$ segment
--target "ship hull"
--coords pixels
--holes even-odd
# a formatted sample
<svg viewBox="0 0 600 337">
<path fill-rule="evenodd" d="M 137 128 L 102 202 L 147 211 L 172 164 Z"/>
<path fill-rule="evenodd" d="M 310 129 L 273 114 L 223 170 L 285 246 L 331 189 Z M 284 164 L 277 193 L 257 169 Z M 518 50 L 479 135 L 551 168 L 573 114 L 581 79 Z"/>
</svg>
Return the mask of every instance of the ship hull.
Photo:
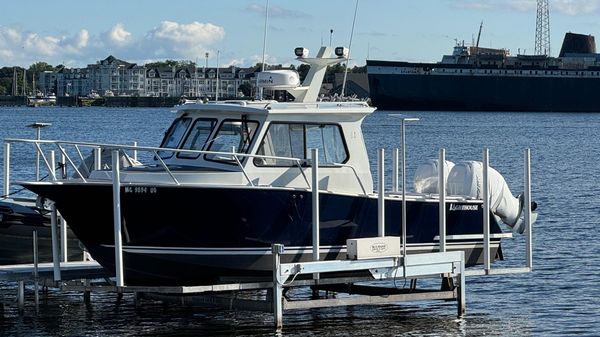
<svg viewBox="0 0 600 337">
<path fill-rule="evenodd" d="M 502 69 L 477 69 L 478 74 L 470 74 L 471 70 L 476 68 L 452 66 L 447 68 L 445 73 L 439 73 L 441 65 L 431 64 L 426 66 L 426 71 L 416 71 L 414 65 L 401 62 L 367 61 L 371 103 L 380 110 L 399 110 L 414 111 L 423 110 L 446 111 L 499 111 L 538 112 L 600 112 L 600 99 L 597 94 L 600 90 L 600 71 L 573 72 L 568 76 L 556 75 L 559 71 L 554 71 L 555 75 L 544 75 L 549 71 L 541 70 L 523 70 L 517 75 L 513 74 L 514 70 L 507 70 L 508 74 Z M 437 72 L 429 71 L 435 67 Z"/>
<path fill-rule="evenodd" d="M 224 277 L 254 277 L 271 278 L 272 269 L 271 244 L 280 243 L 286 246 L 281 262 L 301 261 L 310 259 L 312 252 L 311 196 L 310 192 L 286 189 L 256 188 L 164 187 L 137 185 L 121 189 L 122 230 L 125 280 L 129 285 L 197 285 L 222 281 Z M 109 270 L 115 270 L 112 186 L 92 184 L 46 184 L 26 185 L 30 190 L 54 201 L 74 232 L 95 259 Z M 373 197 L 320 194 L 320 234 L 322 259 L 345 258 L 346 239 L 377 236 L 377 200 Z M 481 241 L 460 240 L 461 235 L 482 234 L 482 205 L 469 203 L 470 207 L 447 207 L 447 233 L 460 238 L 448 243 L 449 248 L 467 252 L 467 265 L 481 263 Z M 435 237 L 438 233 L 438 202 L 410 201 L 407 206 L 409 252 L 430 252 L 438 249 Z M 401 200 L 386 200 L 386 236 L 400 236 Z M 499 225 L 493 221 L 491 233 L 501 233 Z M 493 241 L 494 255 L 500 241 Z"/>
</svg>

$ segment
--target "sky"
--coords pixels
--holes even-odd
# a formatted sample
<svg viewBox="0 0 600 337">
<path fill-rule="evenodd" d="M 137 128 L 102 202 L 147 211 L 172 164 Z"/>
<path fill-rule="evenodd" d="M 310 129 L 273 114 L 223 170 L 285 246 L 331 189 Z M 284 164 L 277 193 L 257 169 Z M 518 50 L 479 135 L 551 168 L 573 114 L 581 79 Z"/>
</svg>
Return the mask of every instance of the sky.
<svg viewBox="0 0 600 337">
<path fill-rule="evenodd" d="M 262 61 L 266 0 L 99 0 L 3 1 L 0 16 L 0 66 L 27 66 L 40 61 L 53 65 L 64 64 L 70 67 L 85 67 L 111 55 L 124 60 L 140 64 L 167 59 L 197 61 L 198 65 L 221 66 L 250 66 Z M 321 45 L 350 46 L 350 65 L 364 65 L 366 59 L 436 62 L 451 51 L 456 42 L 472 44 L 483 21 L 480 46 L 509 49 L 512 54 L 534 52 L 536 0 L 357 0 L 268 0 L 268 23 L 265 58 L 267 64 L 295 64 L 293 49 L 300 46 L 308 48 L 314 56 Z M 557 56 L 565 32 L 600 35 L 600 0 L 550 0 L 551 55 Z M 353 33 L 353 17 L 358 3 Z"/>
</svg>

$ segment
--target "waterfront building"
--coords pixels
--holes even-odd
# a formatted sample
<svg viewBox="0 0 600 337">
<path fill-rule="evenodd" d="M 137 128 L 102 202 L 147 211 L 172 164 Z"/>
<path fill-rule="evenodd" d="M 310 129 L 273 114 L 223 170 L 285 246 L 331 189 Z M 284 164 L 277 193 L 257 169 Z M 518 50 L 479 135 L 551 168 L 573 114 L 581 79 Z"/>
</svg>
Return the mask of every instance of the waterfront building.
<svg viewBox="0 0 600 337">
<path fill-rule="evenodd" d="M 39 73 L 38 86 L 43 94 L 56 94 L 57 90 L 57 72 L 53 71 L 44 71 Z"/>
<path fill-rule="evenodd" d="M 230 98 L 242 96 L 240 88 L 244 83 L 254 87 L 254 68 L 240 68 L 233 66 L 218 69 L 214 68 L 198 67 L 193 64 L 179 67 L 148 67 L 127 62 L 110 55 L 106 58 L 84 68 L 69 68 L 61 67 L 54 71 L 46 71 L 39 74 L 38 89 L 43 92 L 52 92 L 60 96 L 87 96 L 93 93 L 109 96 L 185 97 L 189 98 L 206 97 L 213 99 L 218 95 L 219 98 Z"/>
</svg>

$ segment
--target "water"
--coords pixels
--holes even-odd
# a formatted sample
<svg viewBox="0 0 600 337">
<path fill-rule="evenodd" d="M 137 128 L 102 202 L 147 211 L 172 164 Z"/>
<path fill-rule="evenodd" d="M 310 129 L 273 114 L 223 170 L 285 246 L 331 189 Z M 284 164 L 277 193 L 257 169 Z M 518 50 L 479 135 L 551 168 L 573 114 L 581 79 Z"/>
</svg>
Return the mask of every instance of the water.
<svg viewBox="0 0 600 337">
<path fill-rule="evenodd" d="M 459 320 L 455 318 L 456 302 L 431 302 L 371 307 L 364 306 L 287 312 L 284 316 L 283 336 L 392 336 L 536 336 L 597 335 L 600 328 L 600 300 L 595 295 L 599 291 L 600 257 L 596 238 L 600 230 L 600 192 L 597 133 L 600 128 L 600 114 L 510 113 L 414 112 L 405 115 L 422 119 L 407 126 L 407 176 L 411 177 L 418 162 L 437 157 L 439 148 L 446 148 L 448 161 L 481 160 L 483 147 L 490 148 L 490 164 L 503 174 L 515 194 L 521 192 L 523 181 L 523 149 L 530 147 L 532 152 L 532 193 L 539 206 L 539 218 L 534 228 L 534 273 L 474 278 L 467 279 L 467 316 Z M 0 322 L 0 336 L 198 336 L 252 336 L 273 335 L 271 314 L 200 309 L 147 300 L 137 307 L 129 295 L 118 301 L 112 294 L 93 294 L 91 304 L 84 304 L 80 293 L 67 294 L 51 291 L 36 312 L 29 293 L 24 315 L 19 315 L 13 302 L 16 292 L 14 283 L 0 284 L 0 291 L 7 306 Z M 156 146 L 174 115 L 167 109 L 68 108 L 0 108 L 0 138 L 33 138 L 35 132 L 23 126 L 38 121 L 50 122 L 54 125 L 42 131 L 43 138 L 115 143 L 131 143 L 136 139 L 140 145 Z M 364 131 L 373 166 L 378 147 L 390 148 L 399 146 L 399 118 L 384 112 L 376 112 L 365 120 Z M 523 237 L 505 241 L 505 265 L 524 264 Z M 14 174 L 22 178 L 32 174 L 25 171 L 23 161 L 15 160 L 11 165 Z M 34 154 L 30 149 L 14 146 L 14 155 Z M 388 168 L 391 154 L 387 151 Z"/>
</svg>

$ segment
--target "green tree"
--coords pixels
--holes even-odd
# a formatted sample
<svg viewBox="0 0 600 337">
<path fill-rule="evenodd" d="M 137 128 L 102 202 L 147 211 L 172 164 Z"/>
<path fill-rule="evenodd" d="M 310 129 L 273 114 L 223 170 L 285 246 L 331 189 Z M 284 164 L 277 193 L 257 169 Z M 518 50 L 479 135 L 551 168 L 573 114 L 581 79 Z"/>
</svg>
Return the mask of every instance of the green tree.
<svg viewBox="0 0 600 337">
<path fill-rule="evenodd" d="M 352 74 L 353 73 L 365 73 L 367 72 L 367 68 L 366 65 L 361 67 L 355 66 L 351 69 Z"/>
<path fill-rule="evenodd" d="M 307 64 L 306 64 L 302 63 L 304 64 L 299 65 L 297 69 L 298 73 L 299 73 L 300 81 L 304 81 L 305 78 L 310 68 L 311 67 Z"/>
<path fill-rule="evenodd" d="M 55 70 L 53 66 L 45 62 L 38 62 L 33 64 L 32 64 L 27 71 L 31 73 L 32 75 L 37 74 L 44 71 L 50 71 Z"/>
<path fill-rule="evenodd" d="M 195 62 L 194 62 L 187 60 L 181 61 L 166 59 L 168 60 L 147 63 L 144 65 L 148 68 L 153 68 L 172 67 L 181 67 L 196 66 Z"/>
<path fill-rule="evenodd" d="M 338 73 L 343 73 L 345 69 L 344 65 L 342 65 L 338 63 L 332 66 L 329 66 L 326 71 L 324 82 L 327 83 L 333 83 L 335 78 L 335 74 Z"/>
<path fill-rule="evenodd" d="M 245 95 L 243 96 L 250 97 L 252 94 L 252 85 L 246 81 L 239 86 L 238 91 L 240 91 Z"/>
</svg>

